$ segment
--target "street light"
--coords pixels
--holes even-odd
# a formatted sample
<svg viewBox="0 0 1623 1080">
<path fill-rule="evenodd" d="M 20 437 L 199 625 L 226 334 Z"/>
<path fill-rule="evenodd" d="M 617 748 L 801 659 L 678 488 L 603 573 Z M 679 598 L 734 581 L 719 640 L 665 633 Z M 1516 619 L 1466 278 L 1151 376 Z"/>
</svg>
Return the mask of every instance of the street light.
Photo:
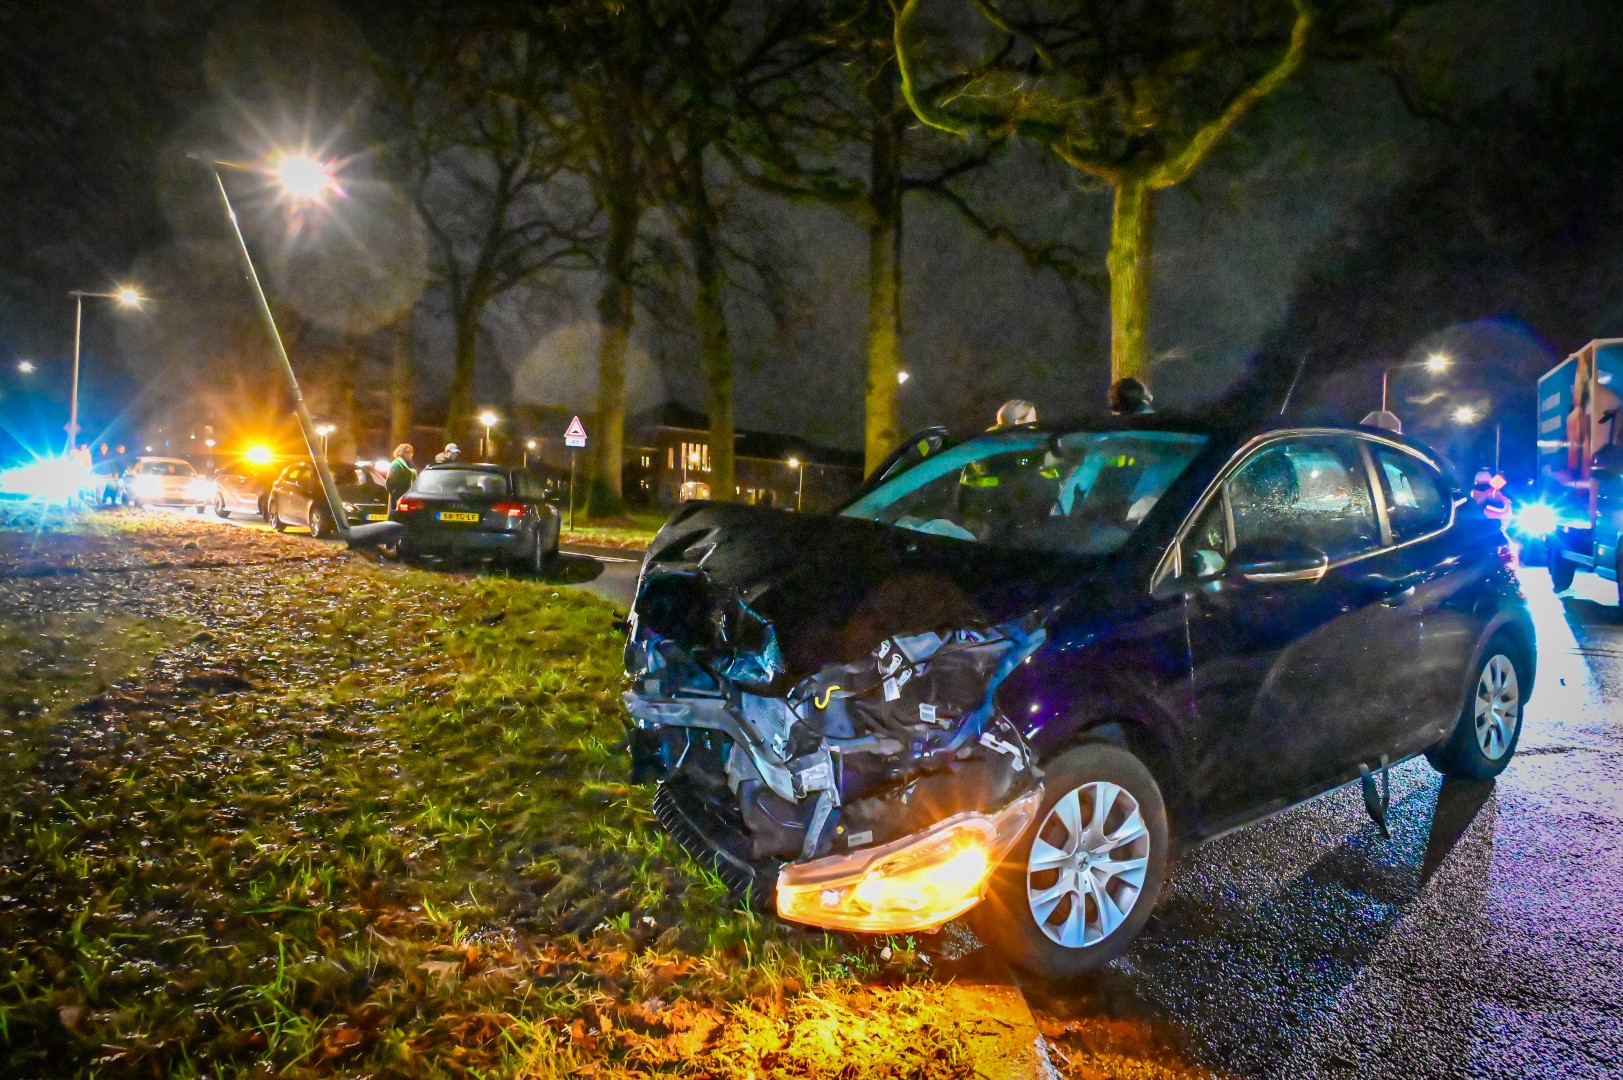
<svg viewBox="0 0 1623 1080">
<path fill-rule="evenodd" d="M 16 366 L 19 373 L 24 374 L 31 374 L 36 370 L 36 366 L 31 360 L 20 360 Z"/>
<path fill-rule="evenodd" d="M 75 447 L 79 428 L 77 418 L 81 355 L 81 337 L 83 300 L 87 297 L 113 300 L 122 308 L 139 308 L 145 300 L 138 290 L 128 285 L 120 285 L 111 292 L 94 292 L 75 290 L 70 293 L 75 299 L 74 341 L 70 398 L 70 414 L 67 426 L 69 451 Z"/>
<path fill-rule="evenodd" d="M 798 457 L 790 457 L 787 462 L 789 467 L 797 470 L 797 495 L 796 508 L 798 512 L 802 509 L 803 495 L 804 464 Z"/>
<path fill-rule="evenodd" d="M 537 440 L 532 438 L 525 441 L 524 446 L 523 467 L 527 468 L 529 455 L 536 450 L 538 445 Z"/>
<path fill-rule="evenodd" d="M 1390 372 L 1412 367 L 1422 367 L 1432 374 L 1436 374 L 1446 370 L 1453 361 L 1446 355 L 1439 352 L 1430 354 L 1426 359 L 1418 363 L 1410 362 L 1388 365 L 1382 368 L 1381 393 L 1381 403 L 1380 410 L 1384 412 L 1388 411 L 1388 388 Z"/>
<path fill-rule="evenodd" d="M 1468 425 L 1476 422 L 1480 415 L 1477 409 L 1470 405 L 1462 405 L 1453 410 L 1452 419 L 1457 423 Z"/>
<path fill-rule="evenodd" d="M 281 153 L 276 156 L 269 170 L 273 179 L 287 200 L 297 205 L 324 201 L 330 195 L 344 195 L 343 190 L 337 181 L 333 164 L 319 160 L 306 152 Z"/>
<path fill-rule="evenodd" d="M 328 456 L 328 443 L 330 435 L 336 431 L 335 425 L 328 423 L 324 423 L 316 426 L 315 430 L 317 435 L 321 437 L 322 453 L 322 459 L 325 460 Z"/>
<path fill-rule="evenodd" d="M 491 438 L 491 428 L 500 421 L 500 417 L 492 410 L 487 409 L 478 414 L 477 421 L 485 428 L 481 448 L 481 458 L 489 461 L 489 446 Z"/>
<path fill-rule="evenodd" d="M 911 377 L 907 371 L 903 370 L 897 372 L 897 381 L 899 385 L 905 384 Z"/>
</svg>

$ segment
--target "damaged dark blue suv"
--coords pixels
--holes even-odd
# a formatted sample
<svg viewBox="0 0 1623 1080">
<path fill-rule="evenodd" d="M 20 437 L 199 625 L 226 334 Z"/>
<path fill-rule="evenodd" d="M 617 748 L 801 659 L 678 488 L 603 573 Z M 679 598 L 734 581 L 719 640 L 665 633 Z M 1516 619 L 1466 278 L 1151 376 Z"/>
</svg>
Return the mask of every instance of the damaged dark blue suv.
<svg viewBox="0 0 1623 1080">
<path fill-rule="evenodd" d="M 1421 752 L 1444 773 L 1485 778 L 1503 770 L 1515 748 L 1535 666 L 1535 640 L 1502 533 L 1449 483 L 1441 464 L 1425 446 L 1373 428 L 1284 428 L 1235 432 L 1172 417 L 1124 417 L 1087 425 L 994 432 L 892 469 L 837 515 L 801 515 L 754 507 L 694 503 L 675 514 L 648 550 L 634 607 L 626 656 L 632 757 L 637 778 L 657 781 L 656 814 L 686 847 L 789 921 L 868 933 L 924 930 L 965 914 L 1022 969 L 1052 976 L 1076 975 L 1119 955 L 1146 923 L 1176 850 L 1349 782 L 1362 780 L 1372 815 L 1384 823 L 1383 770 Z"/>
</svg>

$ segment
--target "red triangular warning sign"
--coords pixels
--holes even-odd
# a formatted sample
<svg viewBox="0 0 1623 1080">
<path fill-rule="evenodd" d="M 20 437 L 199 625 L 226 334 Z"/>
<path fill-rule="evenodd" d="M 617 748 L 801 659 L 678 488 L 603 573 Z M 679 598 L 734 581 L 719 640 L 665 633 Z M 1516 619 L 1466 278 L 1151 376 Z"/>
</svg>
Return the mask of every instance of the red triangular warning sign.
<svg viewBox="0 0 1623 1080">
<path fill-rule="evenodd" d="M 587 433 L 581 420 L 578 415 L 573 417 L 565 433 L 565 438 L 570 439 L 574 438 L 583 439 L 587 438 Z"/>
</svg>

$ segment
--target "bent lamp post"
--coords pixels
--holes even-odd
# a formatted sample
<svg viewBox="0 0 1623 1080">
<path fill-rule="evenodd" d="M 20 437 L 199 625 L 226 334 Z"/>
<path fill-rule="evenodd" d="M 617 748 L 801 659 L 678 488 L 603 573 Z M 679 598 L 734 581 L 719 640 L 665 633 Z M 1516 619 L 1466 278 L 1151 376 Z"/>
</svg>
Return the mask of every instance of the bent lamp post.
<svg viewBox="0 0 1623 1080">
<path fill-rule="evenodd" d="M 299 384 L 254 264 L 218 166 L 227 163 L 209 159 L 222 205 L 232 228 L 262 318 L 272 342 L 294 402 L 294 410 L 308 451 L 314 464 L 331 517 L 339 534 L 350 547 L 378 545 L 392 539 L 403 529 L 397 522 L 383 522 L 351 527 L 324 454 L 316 452 L 321 439 L 304 400 Z"/>
</svg>

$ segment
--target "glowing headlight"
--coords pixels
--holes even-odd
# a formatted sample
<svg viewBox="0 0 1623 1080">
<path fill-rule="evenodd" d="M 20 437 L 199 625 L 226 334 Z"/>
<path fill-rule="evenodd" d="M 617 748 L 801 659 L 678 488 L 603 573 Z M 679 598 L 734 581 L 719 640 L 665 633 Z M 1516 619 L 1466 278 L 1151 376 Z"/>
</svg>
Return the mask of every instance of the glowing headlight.
<svg viewBox="0 0 1623 1080">
<path fill-rule="evenodd" d="M 149 498 L 161 494 L 162 486 L 162 479 L 155 475 L 148 475 L 144 474 L 136 477 L 133 484 L 134 490 L 138 496 Z"/>
<path fill-rule="evenodd" d="M 1552 507 L 1542 503 L 1530 503 L 1516 510 L 1512 516 L 1512 522 L 1517 529 L 1530 536 L 1540 538 L 1548 536 L 1555 532 L 1559 524 L 1556 512 Z"/>
<path fill-rule="evenodd" d="M 869 850 L 787 865 L 780 871 L 777 887 L 778 914 L 785 919 L 838 929 L 878 933 L 918 931 L 934 927 L 963 913 L 980 901 L 992 871 L 1033 820 L 1041 798 L 1040 787 L 991 815 L 972 812 L 956 814 L 921 832 Z"/>
<path fill-rule="evenodd" d="M 353 503 L 345 502 L 342 505 L 344 511 L 349 514 L 357 513 L 357 508 Z"/>
</svg>

